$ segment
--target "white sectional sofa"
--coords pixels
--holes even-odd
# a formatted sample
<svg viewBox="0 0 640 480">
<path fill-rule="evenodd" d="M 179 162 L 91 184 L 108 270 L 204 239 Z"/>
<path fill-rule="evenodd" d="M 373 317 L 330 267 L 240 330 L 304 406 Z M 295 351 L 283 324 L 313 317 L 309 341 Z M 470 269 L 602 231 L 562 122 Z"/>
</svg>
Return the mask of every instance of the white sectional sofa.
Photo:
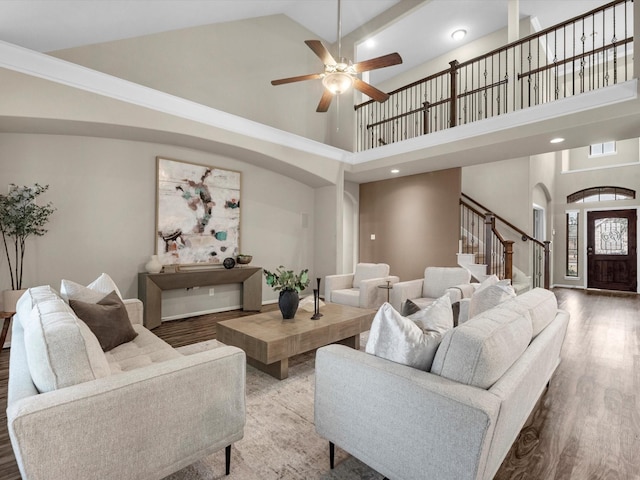
<svg viewBox="0 0 640 480">
<path fill-rule="evenodd" d="M 7 421 L 12 446 L 23 479 L 160 479 L 213 452 L 226 448 L 226 466 L 228 471 L 232 443 L 242 438 L 245 424 L 245 353 L 236 347 L 221 346 L 189 355 L 182 354 L 142 326 L 142 303 L 138 300 L 123 300 L 137 337 L 104 353 L 90 329 L 74 315 L 74 311 L 48 286 L 30 288 L 19 301 L 13 324 L 8 393 Z"/>
<path fill-rule="evenodd" d="M 330 441 L 330 451 L 339 446 L 391 480 L 410 480 L 428 478 L 443 480 L 476 480 L 493 478 L 560 362 L 560 355 L 569 319 L 568 313 L 559 309 L 553 292 L 538 288 L 507 301 L 448 331 L 443 337 L 429 373 L 339 345 L 331 345 L 318 350 L 316 358 L 315 421 L 317 433 Z"/>
</svg>

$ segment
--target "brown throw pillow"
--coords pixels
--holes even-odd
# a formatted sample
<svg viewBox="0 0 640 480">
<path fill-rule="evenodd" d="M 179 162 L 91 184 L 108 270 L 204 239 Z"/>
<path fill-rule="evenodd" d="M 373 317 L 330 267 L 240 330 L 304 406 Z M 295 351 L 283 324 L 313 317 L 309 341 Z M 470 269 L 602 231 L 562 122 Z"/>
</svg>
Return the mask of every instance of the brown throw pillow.
<svg viewBox="0 0 640 480">
<path fill-rule="evenodd" d="M 98 339 L 103 351 L 108 351 L 119 345 L 133 340 L 137 335 L 132 325 L 127 313 L 126 308 L 116 291 L 113 291 L 96 303 L 89 303 L 77 300 L 70 299 L 69 304 L 79 318 L 85 322 Z"/>
</svg>

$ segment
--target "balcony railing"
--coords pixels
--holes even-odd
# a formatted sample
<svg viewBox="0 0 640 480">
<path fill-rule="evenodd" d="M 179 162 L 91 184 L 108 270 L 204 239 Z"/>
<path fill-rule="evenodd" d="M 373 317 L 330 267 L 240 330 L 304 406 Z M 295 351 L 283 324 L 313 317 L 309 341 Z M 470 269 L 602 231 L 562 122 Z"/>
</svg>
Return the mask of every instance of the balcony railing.
<svg viewBox="0 0 640 480">
<path fill-rule="evenodd" d="M 633 0 L 616 0 L 594 10 L 465 62 L 451 61 L 450 68 L 393 91 L 386 102 L 380 103 L 371 100 L 355 106 L 357 122 L 356 150 L 361 151 L 396 142 L 561 99 L 629 80 L 633 75 Z"/>
</svg>

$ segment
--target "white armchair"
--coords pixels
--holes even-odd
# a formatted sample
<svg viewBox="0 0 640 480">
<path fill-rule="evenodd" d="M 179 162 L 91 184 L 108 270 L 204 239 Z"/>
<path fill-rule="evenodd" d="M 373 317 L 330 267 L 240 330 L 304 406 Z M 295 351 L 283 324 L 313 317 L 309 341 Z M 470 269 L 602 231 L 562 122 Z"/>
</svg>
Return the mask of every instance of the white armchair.
<svg viewBox="0 0 640 480">
<path fill-rule="evenodd" d="M 401 312 L 404 304 L 409 299 L 421 308 L 428 306 L 436 299 L 448 293 L 453 303 L 472 295 L 474 289 L 470 283 L 471 275 L 467 269 L 460 267 L 427 267 L 425 270 L 424 278 L 396 283 L 390 293 L 390 303 L 397 311 Z"/>
<path fill-rule="evenodd" d="M 325 301 L 362 308 L 377 309 L 386 301 L 388 291 L 380 287 L 388 281 L 392 284 L 399 282 L 399 277 L 389 275 L 390 268 L 388 264 L 380 263 L 358 263 L 354 273 L 346 274 L 330 275 L 325 277 Z"/>
</svg>

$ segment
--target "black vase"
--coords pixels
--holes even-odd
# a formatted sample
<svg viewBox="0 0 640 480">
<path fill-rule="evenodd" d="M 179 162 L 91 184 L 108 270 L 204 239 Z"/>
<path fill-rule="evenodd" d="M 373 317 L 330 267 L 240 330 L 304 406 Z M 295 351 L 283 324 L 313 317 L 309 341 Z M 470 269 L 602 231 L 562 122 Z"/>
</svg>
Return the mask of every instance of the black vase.
<svg viewBox="0 0 640 480">
<path fill-rule="evenodd" d="M 299 303 L 299 297 L 297 291 L 293 290 L 280 290 L 278 305 L 284 319 L 294 319 Z"/>
</svg>

